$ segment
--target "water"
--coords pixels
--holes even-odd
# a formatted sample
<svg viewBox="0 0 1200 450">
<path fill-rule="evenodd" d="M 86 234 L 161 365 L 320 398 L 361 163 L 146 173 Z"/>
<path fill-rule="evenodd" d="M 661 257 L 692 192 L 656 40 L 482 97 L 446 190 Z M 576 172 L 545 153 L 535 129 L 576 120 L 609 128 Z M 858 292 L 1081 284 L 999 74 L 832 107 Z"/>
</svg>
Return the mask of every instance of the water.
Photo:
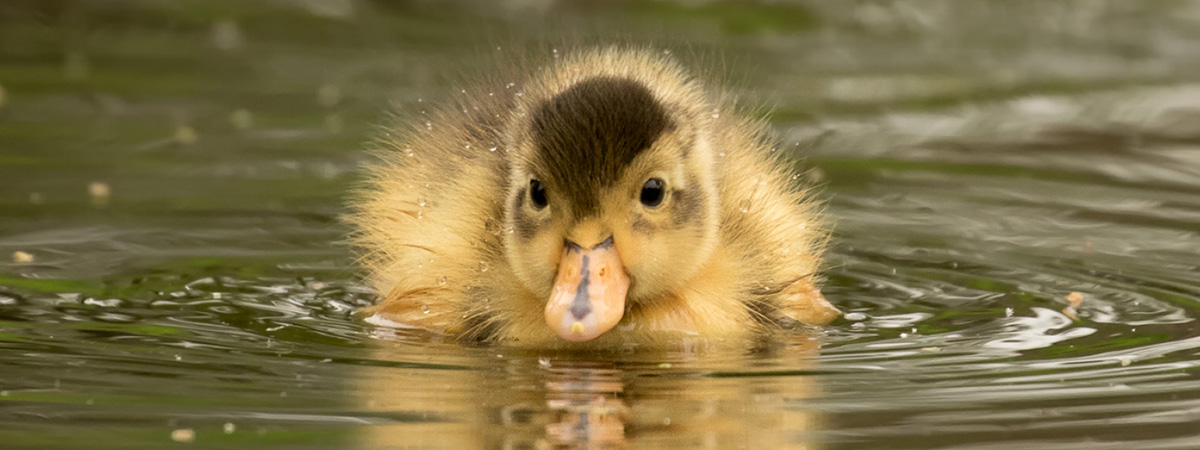
<svg viewBox="0 0 1200 450">
<path fill-rule="evenodd" d="M 394 6 L 350 0 L 334 2 L 8 2 L 0 8 L 0 385 L 0 448 L 159 448 L 190 442 L 193 447 L 322 448 L 540 448 L 558 445 L 653 448 L 1183 449 L 1200 447 L 1200 238 L 1200 34 L 1200 5 L 1187 2 L 957 2 L 797 3 L 734 7 L 727 3 L 628 2 L 615 6 L 546 2 Z M 849 316 L 826 329 L 792 332 L 757 350 L 706 352 L 694 341 L 660 353 L 577 355 L 495 347 L 464 347 L 419 333 L 372 328 L 352 314 L 374 298 L 359 283 L 338 217 L 367 140 L 389 106 L 414 111 L 454 90 L 456 74 L 483 65 L 495 46 L 524 47 L 564 33 L 585 40 L 653 41 L 687 61 L 729 72 L 722 83 L 754 103 L 769 103 L 786 152 L 806 155 L 839 223 L 824 293 Z"/>
</svg>

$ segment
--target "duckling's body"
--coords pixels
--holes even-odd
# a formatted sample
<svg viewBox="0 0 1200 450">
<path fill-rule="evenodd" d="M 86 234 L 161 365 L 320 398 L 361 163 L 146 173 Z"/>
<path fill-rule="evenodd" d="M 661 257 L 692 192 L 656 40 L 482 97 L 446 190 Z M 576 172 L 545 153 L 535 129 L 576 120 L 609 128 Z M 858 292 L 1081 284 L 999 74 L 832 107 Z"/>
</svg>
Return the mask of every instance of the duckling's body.
<svg viewBox="0 0 1200 450">
<path fill-rule="evenodd" d="M 359 228 L 356 243 L 365 249 L 370 283 L 385 297 L 367 313 L 406 325 L 443 331 L 469 339 L 496 340 L 530 346 L 603 347 L 668 344 L 689 336 L 719 339 L 743 339 L 785 320 L 823 325 L 840 314 L 819 294 L 816 277 L 826 237 L 825 221 L 796 174 L 772 153 L 763 124 L 735 115 L 730 101 L 708 95 L 671 60 L 647 52 L 604 49 L 558 59 L 527 81 L 501 79 L 459 99 L 457 106 L 428 115 L 407 130 L 393 130 L 385 139 L 386 151 L 374 166 L 351 219 Z"/>
</svg>

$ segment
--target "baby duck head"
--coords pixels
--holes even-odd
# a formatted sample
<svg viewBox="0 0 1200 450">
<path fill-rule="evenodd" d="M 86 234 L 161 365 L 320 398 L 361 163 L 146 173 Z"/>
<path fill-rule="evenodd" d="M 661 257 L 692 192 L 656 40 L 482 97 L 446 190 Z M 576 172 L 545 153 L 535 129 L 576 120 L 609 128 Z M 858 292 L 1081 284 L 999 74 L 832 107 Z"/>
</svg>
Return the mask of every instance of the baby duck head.
<svg viewBox="0 0 1200 450">
<path fill-rule="evenodd" d="M 592 340 L 612 329 L 638 303 L 667 300 L 694 275 L 716 247 L 719 223 L 717 194 L 703 98 L 697 86 L 672 66 L 657 71 L 637 70 L 637 60 L 600 74 L 572 74 L 571 69 L 527 93 L 508 126 L 508 144 L 511 168 L 505 218 L 512 231 L 504 239 L 508 259 L 522 285 L 544 302 L 546 324 L 563 339 L 576 342 Z"/>
</svg>

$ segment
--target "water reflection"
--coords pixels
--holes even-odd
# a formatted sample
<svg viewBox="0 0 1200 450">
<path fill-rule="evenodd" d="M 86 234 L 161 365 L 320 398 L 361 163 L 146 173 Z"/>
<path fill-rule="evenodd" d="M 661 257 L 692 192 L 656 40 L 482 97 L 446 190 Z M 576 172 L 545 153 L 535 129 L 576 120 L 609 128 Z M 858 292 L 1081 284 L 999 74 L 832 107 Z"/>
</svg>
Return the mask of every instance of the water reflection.
<svg viewBox="0 0 1200 450">
<path fill-rule="evenodd" d="M 379 343 L 370 360 L 394 362 L 363 367 L 356 375 L 356 400 L 366 415 L 393 419 L 393 423 L 363 428 L 358 442 L 365 448 L 576 448 L 601 449 L 636 447 L 643 448 L 816 448 L 813 433 L 821 427 L 822 416 L 805 403 L 819 394 L 816 374 L 809 362 L 819 354 L 815 336 L 804 331 L 789 337 L 788 342 L 750 351 L 715 348 L 692 352 L 630 352 L 623 354 L 578 355 L 519 350 L 476 349 L 466 358 L 450 344 L 414 345 L 409 336 Z"/>
</svg>

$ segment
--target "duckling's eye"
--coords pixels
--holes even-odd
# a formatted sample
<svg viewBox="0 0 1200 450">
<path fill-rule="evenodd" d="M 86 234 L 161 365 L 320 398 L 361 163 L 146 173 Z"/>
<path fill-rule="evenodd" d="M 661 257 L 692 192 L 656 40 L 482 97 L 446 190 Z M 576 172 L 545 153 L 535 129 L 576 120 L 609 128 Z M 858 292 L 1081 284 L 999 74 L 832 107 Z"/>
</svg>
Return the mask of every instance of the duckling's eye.
<svg viewBox="0 0 1200 450">
<path fill-rule="evenodd" d="M 546 207 L 548 203 L 546 195 L 545 189 L 541 182 L 535 179 L 530 181 L 530 198 L 536 209 L 540 210 Z"/>
<path fill-rule="evenodd" d="M 664 196 L 664 183 L 661 179 L 655 178 L 651 178 L 644 183 L 640 195 L 640 200 L 642 204 L 648 207 L 657 207 L 662 203 Z"/>
</svg>

